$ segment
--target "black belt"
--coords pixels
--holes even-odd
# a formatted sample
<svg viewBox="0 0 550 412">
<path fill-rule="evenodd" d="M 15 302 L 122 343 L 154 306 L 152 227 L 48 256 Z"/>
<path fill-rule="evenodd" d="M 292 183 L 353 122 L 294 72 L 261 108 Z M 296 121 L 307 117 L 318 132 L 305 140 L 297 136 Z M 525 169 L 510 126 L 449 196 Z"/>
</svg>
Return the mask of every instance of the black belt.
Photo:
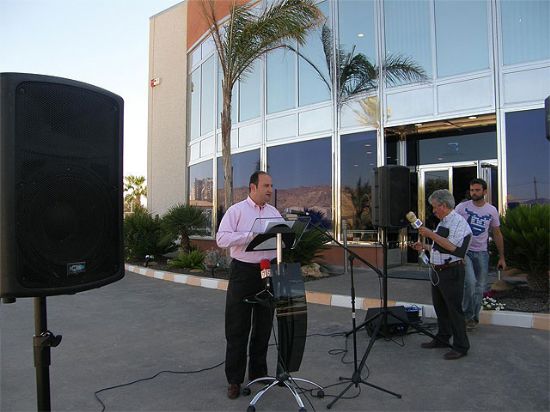
<svg viewBox="0 0 550 412">
<path fill-rule="evenodd" d="M 464 265 L 463 260 L 459 260 L 440 265 L 433 265 L 433 267 L 436 271 L 440 272 L 451 267 L 455 266 Z"/>
</svg>

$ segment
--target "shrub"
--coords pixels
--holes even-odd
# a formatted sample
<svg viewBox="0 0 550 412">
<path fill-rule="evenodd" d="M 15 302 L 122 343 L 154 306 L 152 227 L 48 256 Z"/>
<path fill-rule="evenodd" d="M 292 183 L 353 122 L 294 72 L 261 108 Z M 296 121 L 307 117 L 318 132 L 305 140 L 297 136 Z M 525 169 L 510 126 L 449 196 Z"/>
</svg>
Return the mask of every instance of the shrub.
<svg viewBox="0 0 550 412">
<path fill-rule="evenodd" d="M 199 234 L 203 231 L 208 222 L 208 221 L 201 208 L 187 204 L 177 204 L 169 209 L 167 213 L 163 216 L 161 224 L 166 233 L 174 240 L 180 237 L 181 239 L 181 246 L 184 252 L 191 252 L 190 235 Z"/>
<path fill-rule="evenodd" d="M 224 270 L 229 270 L 231 262 L 231 257 L 227 255 L 222 251 L 218 249 L 209 249 L 206 253 L 204 260 L 204 265 L 209 268 L 218 268 Z"/>
<path fill-rule="evenodd" d="M 172 241 L 163 238 L 159 216 L 154 217 L 143 208 L 137 208 L 135 212 L 124 219 L 124 247 L 126 260 L 137 260 L 145 259 L 146 255 L 160 256 L 176 249 Z"/>
<path fill-rule="evenodd" d="M 311 229 L 305 231 L 294 249 L 286 249 L 284 252 L 284 260 L 288 262 L 299 262 L 302 266 L 311 264 L 322 255 L 322 251 L 328 248 L 327 242 L 329 242 L 329 240 L 324 229 Z"/>
<path fill-rule="evenodd" d="M 195 269 L 204 269 L 203 263 L 205 256 L 203 252 L 199 250 L 193 250 L 190 252 L 183 252 L 179 253 L 177 257 L 167 262 L 170 267 L 182 268 Z"/>
<path fill-rule="evenodd" d="M 505 216 L 501 218 L 501 230 L 504 238 L 505 254 L 508 265 L 526 272 L 529 286 L 533 289 L 549 291 L 549 279 L 548 272 L 549 268 L 550 230 L 550 205 L 534 205 L 532 206 L 521 206 L 508 210 Z"/>
</svg>

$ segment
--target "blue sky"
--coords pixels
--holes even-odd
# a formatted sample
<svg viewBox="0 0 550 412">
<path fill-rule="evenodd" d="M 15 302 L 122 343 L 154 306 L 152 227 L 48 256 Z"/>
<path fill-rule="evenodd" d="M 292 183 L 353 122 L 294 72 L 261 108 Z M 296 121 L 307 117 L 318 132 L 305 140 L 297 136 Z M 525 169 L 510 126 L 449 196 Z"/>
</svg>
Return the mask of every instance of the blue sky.
<svg viewBox="0 0 550 412">
<path fill-rule="evenodd" d="M 146 175 L 147 123 L 149 17 L 176 4 L 182 0 L 0 0 L 0 72 L 27 72 L 68 78 L 92 84 L 120 95 L 125 101 L 125 133 L 124 174 Z"/>
</svg>

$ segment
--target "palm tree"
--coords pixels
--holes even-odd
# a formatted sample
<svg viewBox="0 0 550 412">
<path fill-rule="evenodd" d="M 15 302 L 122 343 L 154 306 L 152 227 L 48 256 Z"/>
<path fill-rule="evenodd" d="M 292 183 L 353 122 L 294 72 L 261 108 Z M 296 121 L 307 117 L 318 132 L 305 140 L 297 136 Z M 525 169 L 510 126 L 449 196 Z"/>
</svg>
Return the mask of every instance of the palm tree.
<svg viewBox="0 0 550 412">
<path fill-rule="evenodd" d="M 222 143 L 222 156 L 224 173 L 225 201 L 226 209 L 233 204 L 233 175 L 231 165 L 231 146 L 230 142 L 231 122 L 231 104 L 233 87 L 237 81 L 250 72 L 253 62 L 266 53 L 280 47 L 285 47 L 285 42 L 295 41 L 299 44 L 304 44 L 307 32 L 312 28 L 321 23 L 322 14 L 315 4 L 315 0 L 283 0 L 273 4 L 260 13 L 256 13 L 250 3 L 239 5 L 233 0 L 227 20 L 219 23 L 216 13 L 215 0 L 202 0 L 203 14 L 205 19 L 209 26 L 209 32 L 214 41 L 222 72 L 222 114 L 221 121 Z"/>
<path fill-rule="evenodd" d="M 138 176 L 130 175 L 124 177 L 124 189 L 125 197 L 124 195 L 125 208 L 130 211 L 134 211 L 138 208 L 142 207 L 141 202 L 141 197 L 147 197 L 147 189 L 144 176 Z"/>
<path fill-rule="evenodd" d="M 208 222 L 201 208 L 187 204 L 177 204 L 170 208 L 162 218 L 162 226 L 166 233 L 173 239 L 180 237 L 182 250 L 187 253 L 191 250 L 190 240 L 190 236 L 196 234 L 200 234 Z"/>
</svg>

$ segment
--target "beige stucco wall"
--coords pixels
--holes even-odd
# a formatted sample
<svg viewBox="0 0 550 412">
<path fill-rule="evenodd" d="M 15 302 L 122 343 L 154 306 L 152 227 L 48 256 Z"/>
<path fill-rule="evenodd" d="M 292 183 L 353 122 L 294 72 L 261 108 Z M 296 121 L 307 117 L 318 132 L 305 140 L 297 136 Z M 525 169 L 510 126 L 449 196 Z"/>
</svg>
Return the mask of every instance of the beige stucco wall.
<svg viewBox="0 0 550 412">
<path fill-rule="evenodd" d="M 149 79 L 158 78 L 161 83 L 154 87 L 149 86 L 148 115 L 148 165 L 147 169 L 148 209 L 152 213 L 162 215 L 172 206 L 177 203 L 186 201 L 187 164 L 186 113 L 187 75 L 187 29 L 186 31 L 188 2 L 182 2 L 150 18 L 149 55 Z"/>
</svg>

